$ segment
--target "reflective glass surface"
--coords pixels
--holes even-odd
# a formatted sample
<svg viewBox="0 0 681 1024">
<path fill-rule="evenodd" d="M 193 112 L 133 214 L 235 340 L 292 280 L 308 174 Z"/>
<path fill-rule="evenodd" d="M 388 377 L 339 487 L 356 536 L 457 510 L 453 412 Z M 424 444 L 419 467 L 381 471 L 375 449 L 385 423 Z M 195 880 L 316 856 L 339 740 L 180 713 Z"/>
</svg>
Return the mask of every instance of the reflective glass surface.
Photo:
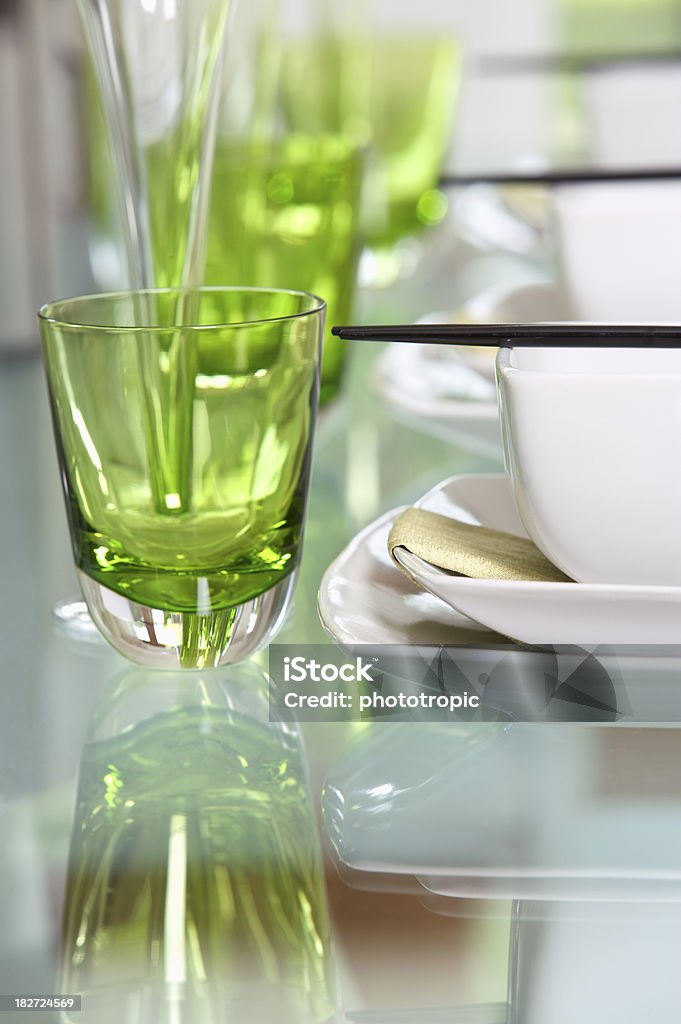
<svg viewBox="0 0 681 1024">
<path fill-rule="evenodd" d="M 293 735 L 261 717 L 257 741 L 278 756 L 284 750 L 293 783 L 274 815 L 297 814 L 293 846 L 267 849 L 296 869 L 311 908 L 297 945 L 282 926 L 277 954 L 291 977 L 305 973 L 313 1007 L 310 1020 L 323 1020 L 331 997 L 337 1017 L 364 1024 L 460 1021 L 472 1024 L 546 1020 L 546 1001 L 556 1007 L 596 942 L 604 952 L 616 933 L 621 941 L 602 962 L 604 985 L 591 973 L 588 1021 L 607 1019 L 607 995 L 625 984 L 634 956 L 650 960 L 665 1006 L 675 1007 L 675 977 L 659 950 L 674 940 L 678 923 L 673 905 L 659 928 L 660 899 L 676 904 L 679 881 L 679 654 L 673 649 L 597 650 L 598 670 L 574 676 L 581 663 L 563 662 L 558 685 L 542 691 L 544 661 L 523 649 L 492 679 L 497 647 L 484 645 L 476 650 L 488 679 L 486 707 L 473 720 L 440 723 L 306 722 Z M 74 873 L 88 837 L 73 838 L 95 805 L 84 780 L 95 754 L 118 750 L 115 732 L 91 740 L 103 703 L 130 671 L 130 666 L 100 639 L 76 640 L 52 621 L 52 606 L 75 588 L 42 367 L 35 356 L 0 363 L 0 411 L 2 684 L 0 688 L 0 919 L 0 993 L 43 994 L 57 991 L 66 951 L 78 946 Z M 346 395 L 323 412 L 316 440 L 306 540 L 294 608 L 280 639 L 289 643 L 332 643 L 318 619 L 317 594 L 322 574 L 359 530 L 390 509 L 411 502 L 448 475 L 503 472 L 501 447 L 493 425 L 485 434 L 476 415 L 428 416 L 393 401 L 385 387 L 385 348 L 354 348 Z M 405 285 L 363 296 L 363 318 L 399 322 L 472 304 L 500 282 L 532 288 L 547 277 L 540 236 L 517 217 L 512 223 L 533 242 L 524 253 L 492 246 L 452 219 L 435 234 L 417 274 Z M 203 785 L 173 788 L 164 853 L 178 864 L 180 800 L 194 801 L 188 818 L 205 816 L 216 794 Z M 325 818 L 317 831 L 325 852 L 333 984 L 326 980 L 325 897 L 319 897 L 316 840 L 303 850 L 297 840 L 324 802 Z M 126 705 L 115 726 L 129 737 L 118 761 L 136 755 L 149 708 Z M 119 889 L 118 918 L 130 921 L 141 905 L 128 900 L 145 889 L 138 875 L 133 888 Z M 266 960 L 253 917 L 243 944 Z M 628 1004 L 633 1014 L 653 990 L 638 980 Z M 258 913 L 270 912 L 281 890 L 272 876 L 269 904 L 258 890 Z M 242 820 L 259 858 L 260 818 Z M 539 943 L 547 987 L 539 987 L 531 965 Z M 244 906 L 256 882 L 252 870 L 240 879 Z M 185 713 L 181 713 L 173 763 L 181 761 Z M 220 819 L 203 843 L 220 847 Z M 115 779 L 97 769 L 115 803 Z M 163 718 L 162 755 L 167 758 L 169 719 Z M 223 936 L 210 955 L 226 956 Z M 346 796 L 342 815 L 332 794 Z M 7 1020 L 32 1020 L 24 1010 Z M 267 784 L 266 771 L 251 789 Z M 266 1013 L 271 991 L 259 1002 Z"/>
</svg>

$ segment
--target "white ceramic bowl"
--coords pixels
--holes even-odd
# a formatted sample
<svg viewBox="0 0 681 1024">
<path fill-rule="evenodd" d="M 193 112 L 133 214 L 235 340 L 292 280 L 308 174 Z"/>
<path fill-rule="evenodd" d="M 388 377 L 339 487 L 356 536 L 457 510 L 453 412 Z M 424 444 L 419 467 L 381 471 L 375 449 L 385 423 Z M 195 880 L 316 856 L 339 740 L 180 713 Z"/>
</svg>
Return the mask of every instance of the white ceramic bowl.
<svg viewBox="0 0 681 1024">
<path fill-rule="evenodd" d="M 681 69 L 676 62 L 648 62 L 637 66 L 630 63 L 601 66 L 596 73 L 584 75 L 581 81 L 585 103 L 584 124 L 587 133 L 589 150 L 597 166 L 615 167 L 622 166 L 664 167 L 677 166 L 681 158 L 681 135 L 668 129 L 678 118 L 678 112 L 681 107 Z"/>
<path fill-rule="evenodd" d="M 563 185 L 554 189 L 552 198 L 553 226 L 556 240 L 558 281 L 565 293 L 565 302 L 571 318 L 585 321 L 648 322 L 681 321 L 681 290 L 678 282 L 681 259 L 681 181 L 607 182 Z"/>
<path fill-rule="evenodd" d="M 574 579 L 581 582 L 646 585 L 681 585 L 681 467 L 678 453 L 681 440 L 681 350 L 648 349 L 554 349 L 508 348 L 500 350 L 497 360 L 497 378 L 506 466 L 512 480 L 519 514 L 529 535 L 548 558 Z"/>
</svg>

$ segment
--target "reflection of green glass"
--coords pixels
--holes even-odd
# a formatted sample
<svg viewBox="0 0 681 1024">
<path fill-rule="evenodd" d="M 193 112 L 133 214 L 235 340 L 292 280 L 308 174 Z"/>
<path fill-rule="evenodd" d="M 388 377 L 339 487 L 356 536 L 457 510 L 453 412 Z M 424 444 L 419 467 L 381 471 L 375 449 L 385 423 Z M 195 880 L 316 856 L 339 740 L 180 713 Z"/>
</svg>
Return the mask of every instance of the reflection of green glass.
<svg viewBox="0 0 681 1024">
<path fill-rule="evenodd" d="M 86 1022 L 144 1024 L 227 1024 L 237 1020 L 257 1024 L 317 1024 L 333 1014 L 327 921 L 320 856 L 300 748 L 293 733 L 219 708 L 192 706 L 160 713 L 114 738 L 88 744 L 84 750 L 69 867 L 62 940 L 64 990 L 82 993 Z"/>
<path fill-rule="evenodd" d="M 408 38 L 398 36 L 372 40 L 367 37 L 328 37 L 290 48 L 285 56 L 284 71 L 287 119 L 292 130 L 334 128 L 371 147 L 365 230 L 366 240 L 374 247 L 389 246 L 402 237 L 419 232 L 443 218 L 447 200 L 435 189 L 449 137 L 459 80 L 460 51 L 456 42 L 445 36 L 437 38 L 416 35 Z"/>
<path fill-rule="evenodd" d="M 215 156 L 205 279 L 209 285 L 244 284 L 305 289 L 323 297 L 327 304 L 329 325 L 349 321 L 357 266 L 357 221 L 361 181 L 361 159 L 356 146 L 338 137 L 312 137 L 300 135 L 273 141 L 219 142 Z M 321 401 L 331 398 L 338 388 L 345 345 L 326 331 L 322 366 Z"/>
<path fill-rule="evenodd" d="M 239 289 L 217 289 L 192 292 L 125 293 L 62 302 L 45 309 L 40 320 L 76 565 L 87 578 L 139 605 L 181 615 L 180 661 L 189 664 L 211 658 L 229 636 L 240 606 L 285 580 L 297 565 L 307 492 L 312 426 L 316 403 L 324 305 L 305 293 Z"/>
</svg>

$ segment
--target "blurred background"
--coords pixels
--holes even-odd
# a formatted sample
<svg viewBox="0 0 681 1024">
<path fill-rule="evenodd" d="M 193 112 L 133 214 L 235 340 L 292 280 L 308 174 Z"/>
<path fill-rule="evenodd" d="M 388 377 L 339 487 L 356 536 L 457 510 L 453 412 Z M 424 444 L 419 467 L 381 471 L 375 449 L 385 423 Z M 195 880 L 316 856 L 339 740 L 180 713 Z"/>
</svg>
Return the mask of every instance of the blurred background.
<svg viewBox="0 0 681 1024">
<path fill-rule="evenodd" d="M 445 192 L 449 208 L 448 238 L 454 243 L 459 178 L 512 175 L 578 167 L 604 170 L 673 169 L 681 160 L 681 146 L 671 120 L 681 91 L 678 51 L 681 44 L 681 7 L 673 0 L 527 0 L 510 6 L 498 0 L 484 0 L 474 5 L 427 0 L 419 4 L 373 2 L 357 7 L 362 44 L 391 37 L 433 42 L 436 37 L 454 40 L 458 55 L 439 74 L 446 83 L 408 84 L 400 53 L 385 57 L 381 90 L 399 89 L 403 118 L 434 122 L 437 118 L 437 96 L 411 114 L 405 96 L 429 87 L 449 109 L 441 127 L 431 126 L 439 170 L 455 180 Z M 0 8 L 0 223 L 2 227 L 0 283 L 3 314 L 0 341 L 4 350 L 32 348 L 38 343 L 33 311 L 45 299 L 86 290 L 95 284 L 112 285 L 123 276 L 110 236 L 115 234 L 115 201 L 107 184 L 107 157 L 94 78 L 88 64 L 75 0 L 4 0 Z M 254 55 L 244 44 L 253 34 L 253 18 L 267 18 L 279 28 L 301 16 L 326 24 L 325 35 L 358 30 L 336 25 L 324 0 L 290 3 L 273 6 L 250 4 L 247 22 L 244 5 L 236 4 L 232 31 L 243 47 L 232 46 L 227 58 L 226 85 L 244 81 L 243 66 Z M 459 233 L 505 232 L 497 210 L 469 188 L 459 207 Z M 536 195 L 517 199 L 523 216 L 505 225 L 507 244 L 522 246 L 523 229 L 534 228 L 543 211 Z M 291 115 L 289 130 L 324 131 L 348 129 L 339 114 L 333 126 L 311 110 L 308 74 L 307 102 Z M 233 109 L 240 106 L 242 122 L 248 107 L 242 90 L 226 89 L 222 115 L 234 135 Z M 443 220 L 447 203 L 432 195 L 421 212 L 423 226 Z M 338 76 L 327 60 L 328 89 L 345 87 Z M 431 312 L 424 296 L 422 314 Z M 363 94 L 355 76 L 355 93 Z"/>
</svg>

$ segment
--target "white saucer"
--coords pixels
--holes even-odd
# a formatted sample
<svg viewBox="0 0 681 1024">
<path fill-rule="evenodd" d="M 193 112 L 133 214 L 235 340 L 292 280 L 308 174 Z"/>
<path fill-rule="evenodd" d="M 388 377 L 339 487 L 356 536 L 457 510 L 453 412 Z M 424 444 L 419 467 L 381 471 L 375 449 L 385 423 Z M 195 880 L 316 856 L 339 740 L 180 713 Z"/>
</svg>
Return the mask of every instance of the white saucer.
<svg viewBox="0 0 681 1024">
<path fill-rule="evenodd" d="M 395 410 L 424 430 L 449 438 L 464 449 L 500 459 L 501 443 L 494 383 L 446 347 L 434 345 L 416 345 L 392 343 L 376 362 L 373 378 L 373 390 Z"/>
<path fill-rule="evenodd" d="M 324 628 L 338 644 L 455 645 L 465 644 L 478 645 L 505 642 L 503 638 L 462 616 L 412 582 L 395 567 L 388 554 L 387 541 L 392 523 L 402 509 L 398 508 L 391 511 L 364 529 L 328 568 L 321 581 L 318 599 L 319 614 Z"/>
<path fill-rule="evenodd" d="M 428 644 L 442 645 L 467 643 L 483 645 L 502 642 L 504 637 L 535 645 L 674 644 L 681 642 L 681 587 L 646 587 L 480 580 L 457 576 L 438 569 L 407 551 L 400 551 L 399 560 L 430 593 L 419 592 L 393 565 L 387 552 L 387 537 L 398 508 L 364 529 L 333 563 L 322 578 L 319 597 L 320 616 L 326 629 L 339 643 Z M 417 504 L 432 511 L 525 536 L 514 506 L 510 485 L 503 475 L 453 477 L 427 493 Z"/>
<path fill-rule="evenodd" d="M 418 418 L 421 426 L 441 433 L 443 429 L 463 446 L 487 454 L 501 454 L 494 367 L 496 349 L 469 346 L 415 345 L 394 343 L 388 346 L 376 364 L 373 382 L 374 390 L 395 409 Z M 565 318 L 564 302 L 555 286 L 545 280 L 532 283 L 494 286 L 478 294 L 457 311 L 434 312 L 419 319 L 418 323 L 543 322 Z"/>
<path fill-rule="evenodd" d="M 501 187 L 484 183 L 477 183 L 460 191 L 454 200 L 454 211 L 458 234 L 471 245 L 483 251 L 512 254 L 529 257 L 543 256 L 548 232 L 547 217 L 547 189 L 520 187 Z"/>
</svg>

